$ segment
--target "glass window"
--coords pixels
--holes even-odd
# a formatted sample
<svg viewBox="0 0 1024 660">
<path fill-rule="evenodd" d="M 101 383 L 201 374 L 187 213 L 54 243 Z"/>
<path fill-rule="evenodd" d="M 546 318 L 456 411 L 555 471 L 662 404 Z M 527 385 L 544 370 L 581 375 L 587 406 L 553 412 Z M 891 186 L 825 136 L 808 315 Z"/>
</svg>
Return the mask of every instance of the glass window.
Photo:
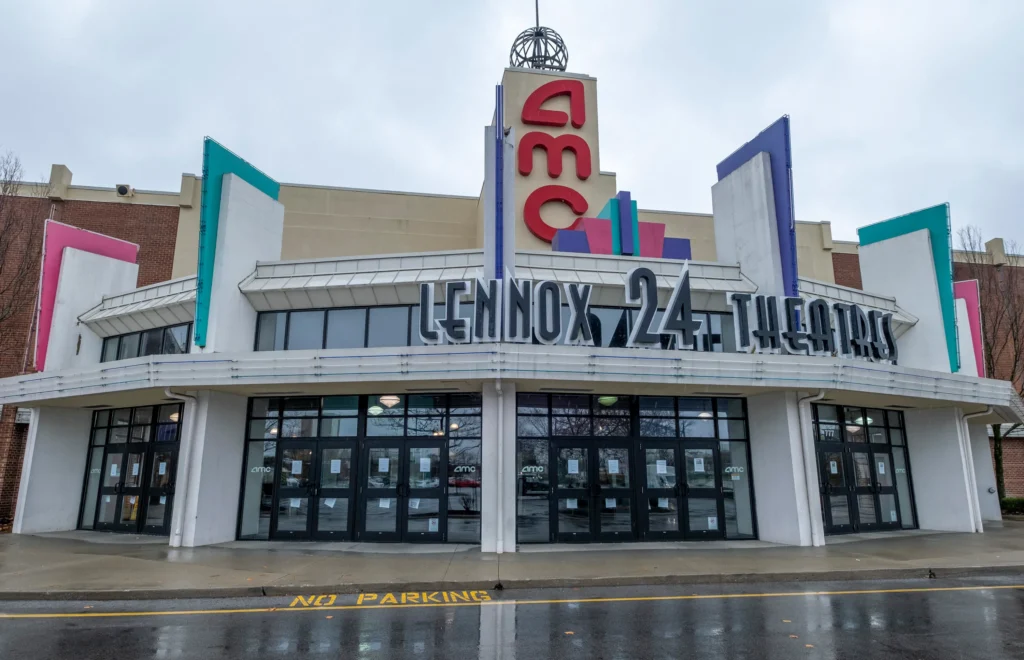
<svg viewBox="0 0 1024 660">
<path fill-rule="evenodd" d="M 713 416 L 711 399 L 695 398 L 680 398 L 678 401 L 679 417 L 695 417 L 705 419 L 711 419 Z"/>
<path fill-rule="evenodd" d="M 110 410 L 103 410 L 95 412 L 94 426 L 97 427 L 108 426 L 110 422 Z"/>
<path fill-rule="evenodd" d="M 728 420 L 718 420 L 719 438 L 724 440 L 747 439 L 747 428 L 746 421 L 730 419 Z"/>
<path fill-rule="evenodd" d="M 302 312 L 291 312 L 289 317 L 287 350 L 298 350 L 321 349 L 324 343 L 324 311 L 304 311 Z"/>
<path fill-rule="evenodd" d="M 722 478 L 725 506 L 726 537 L 732 539 L 754 538 L 754 516 L 752 508 L 752 491 L 747 442 L 721 441 L 719 445 L 723 473 Z"/>
<path fill-rule="evenodd" d="M 838 424 L 819 423 L 817 426 L 817 440 L 820 442 L 838 442 L 841 440 L 841 436 Z"/>
<path fill-rule="evenodd" d="M 450 401 L 450 412 L 452 415 L 481 414 L 482 406 L 482 396 L 479 394 L 452 394 Z"/>
<path fill-rule="evenodd" d="M 118 359 L 128 359 L 138 357 L 139 353 L 140 333 L 132 333 L 134 334 L 125 335 L 121 337 L 120 345 L 118 353 Z"/>
<path fill-rule="evenodd" d="M 639 402 L 640 414 L 643 416 L 675 417 L 675 399 L 672 397 L 655 397 L 641 396 Z"/>
<path fill-rule="evenodd" d="M 449 441 L 448 476 L 448 507 L 447 512 L 448 542 L 480 543 L 481 495 L 482 464 L 481 459 L 481 438 L 454 438 Z"/>
<path fill-rule="evenodd" d="M 112 424 L 116 426 L 127 425 L 130 423 L 132 412 L 132 408 L 123 408 L 112 411 Z"/>
<path fill-rule="evenodd" d="M 410 321 L 409 346 L 421 346 L 425 345 L 419 335 L 420 307 L 417 305 L 413 305 L 410 310 Z"/>
<path fill-rule="evenodd" d="M 868 425 L 875 426 L 885 426 L 885 414 L 883 410 L 869 408 L 866 412 L 867 416 L 864 422 Z"/>
<path fill-rule="evenodd" d="M 158 355 L 162 352 L 163 344 L 163 328 L 147 330 L 141 334 L 139 349 L 139 356 L 145 356 Z"/>
<path fill-rule="evenodd" d="M 530 437 L 546 437 L 548 434 L 548 423 L 549 417 L 545 416 L 537 416 L 517 415 L 517 434 L 521 436 Z"/>
<path fill-rule="evenodd" d="M 326 348 L 338 349 L 345 348 L 361 348 L 365 346 L 366 322 L 366 310 L 361 308 L 354 309 L 338 309 L 329 311 L 327 315 L 327 325 Z"/>
<path fill-rule="evenodd" d="M 836 406 L 828 405 L 816 405 L 815 407 L 817 414 L 818 421 L 823 422 L 829 422 L 838 423 L 838 415 Z"/>
<path fill-rule="evenodd" d="M 101 358 L 101 362 L 108 362 L 118 359 L 118 355 L 119 337 L 109 337 L 104 340 Z"/>
<path fill-rule="evenodd" d="M 408 401 L 408 415 L 444 415 L 447 404 L 445 395 L 410 395 Z"/>
<path fill-rule="evenodd" d="M 717 413 L 718 417 L 738 418 L 744 418 L 743 399 L 731 399 L 719 398 L 717 401 Z"/>
<path fill-rule="evenodd" d="M 715 437 L 714 419 L 693 419 L 681 418 L 679 421 L 679 431 L 681 436 L 685 438 L 711 438 Z"/>
<path fill-rule="evenodd" d="M 320 404 L 320 399 L 313 397 L 297 397 L 284 399 L 283 413 L 284 417 L 314 417 L 318 416 Z"/>
<path fill-rule="evenodd" d="M 188 352 L 189 338 L 189 332 L 190 326 L 187 324 L 166 328 L 163 338 L 163 343 L 162 354 L 184 354 Z"/>
<path fill-rule="evenodd" d="M 917 528 L 910 485 L 909 468 L 904 449 L 894 448 L 892 454 L 896 487 L 899 504 L 901 527 L 905 529 Z"/>
<path fill-rule="evenodd" d="M 356 416 L 358 413 L 358 396 L 328 396 L 323 398 L 323 416 Z"/>
<path fill-rule="evenodd" d="M 626 396 L 599 395 L 594 397 L 593 404 L 593 408 L 596 415 L 603 416 L 622 416 L 629 417 L 631 408 L 632 397 Z"/>
<path fill-rule="evenodd" d="M 721 320 L 721 327 L 722 349 L 726 353 L 736 352 L 736 338 L 733 314 L 712 314 L 712 316 L 718 316 Z"/>
<path fill-rule="evenodd" d="M 252 417 L 276 417 L 280 413 L 281 399 L 277 398 L 256 398 L 252 400 Z"/>
<path fill-rule="evenodd" d="M 88 461 L 87 481 L 84 502 L 83 500 L 80 528 L 85 529 L 93 529 L 96 515 L 96 502 L 99 491 L 99 484 L 103 466 L 103 447 L 96 447 L 90 450 Z"/>
<path fill-rule="evenodd" d="M 146 407 L 141 407 L 133 409 L 132 422 L 135 425 L 147 425 L 151 423 L 153 418 L 153 408 L 148 406 Z M 176 409 L 178 406 L 172 406 Z"/>
<path fill-rule="evenodd" d="M 259 314 L 257 325 L 257 351 L 271 351 L 284 350 L 287 318 L 287 312 L 275 312 Z"/>
<path fill-rule="evenodd" d="M 552 395 L 552 413 L 558 415 L 588 415 L 590 412 L 590 403 L 588 395 L 576 395 L 569 394 L 565 395 Z"/>
<path fill-rule="evenodd" d="M 549 412 L 548 397 L 546 394 L 529 393 L 521 393 L 517 395 L 517 409 L 519 414 L 545 414 Z"/>
<path fill-rule="evenodd" d="M 885 414 L 887 414 L 889 426 L 894 428 L 898 427 L 902 427 L 902 413 L 898 411 L 890 410 Z"/>
<path fill-rule="evenodd" d="M 367 335 L 367 347 L 385 347 L 408 346 L 408 329 L 409 307 L 378 307 L 369 309 L 369 321 Z"/>
<path fill-rule="evenodd" d="M 265 540 L 269 538 L 270 519 L 272 510 L 274 468 L 276 457 L 277 442 L 272 441 L 248 442 L 245 474 L 243 482 L 242 509 L 239 533 L 239 539 Z"/>
<path fill-rule="evenodd" d="M 608 347 L 625 347 L 628 337 L 627 309 L 607 308 L 600 308 L 590 307 L 589 318 L 595 346 Z"/>
<path fill-rule="evenodd" d="M 847 425 L 865 425 L 865 417 L 863 409 L 855 407 L 844 407 L 843 409 L 844 419 Z"/>
</svg>

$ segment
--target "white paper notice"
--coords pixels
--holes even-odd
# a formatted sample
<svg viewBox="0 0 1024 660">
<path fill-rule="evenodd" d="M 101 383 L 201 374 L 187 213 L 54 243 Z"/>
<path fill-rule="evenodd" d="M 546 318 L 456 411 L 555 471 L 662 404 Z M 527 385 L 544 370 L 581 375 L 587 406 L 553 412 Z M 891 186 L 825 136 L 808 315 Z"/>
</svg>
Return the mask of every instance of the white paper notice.
<svg viewBox="0 0 1024 660">
<path fill-rule="evenodd" d="M 578 459 L 569 459 L 567 462 L 567 474 L 578 474 L 579 472 Z"/>
<path fill-rule="evenodd" d="M 166 474 L 167 464 L 166 462 L 160 462 L 158 465 L 158 474 L 162 476 Z"/>
<path fill-rule="evenodd" d="M 704 462 L 704 458 L 694 458 L 694 473 L 704 473 L 705 471 Z"/>
<path fill-rule="evenodd" d="M 656 460 L 656 474 L 667 474 L 667 460 Z"/>
<path fill-rule="evenodd" d="M 119 476 L 118 475 L 118 464 L 114 462 L 111 466 L 110 472 L 110 476 L 115 477 Z"/>
<path fill-rule="evenodd" d="M 885 473 L 885 463 L 883 462 L 878 462 L 878 474 L 880 475 L 884 475 Z"/>
<path fill-rule="evenodd" d="M 838 474 L 838 468 L 837 461 L 830 461 L 829 464 L 830 473 L 833 474 Z"/>
<path fill-rule="evenodd" d="M 110 503 L 111 501 L 111 496 L 107 495 L 109 496 L 105 496 L 105 503 Z"/>
<path fill-rule="evenodd" d="M 658 509 L 669 509 L 669 498 L 665 498 L 658 498 Z"/>
<path fill-rule="evenodd" d="M 380 498 L 379 503 L 379 508 L 386 509 L 390 509 L 390 502 L 391 502 L 390 498 Z"/>
<path fill-rule="evenodd" d="M 166 496 L 160 496 L 159 503 L 159 504 L 164 505 L 166 504 Z"/>
<path fill-rule="evenodd" d="M 428 521 L 428 532 L 437 532 L 439 528 L 439 522 L 438 518 L 429 518 Z"/>
<path fill-rule="evenodd" d="M 616 509 L 616 498 L 605 498 L 605 509 Z"/>
<path fill-rule="evenodd" d="M 139 474 L 140 468 L 140 464 L 135 462 L 132 466 L 132 476 L 138 476 Z"/>
<path fill-rule="evenodd" d="M 301 504 L 300 498 L 290 498 L 290 508 L 299 508 Z"/>
<path fill-rule="evenodd" d="M 731 476 L 731 480 L 736 481 L 742 480 L 741 479 L 741 475 L 737 474 L 732 474 Z"/>
<path fill-rule="evenodd" d="M 419 509 L 420 505 L 420 499 L 418 498 L 411 498 L 409 501 L 409 505 L 410 509 Z"/>
<path fill-rule="evenodd" d="M 708 526 L 709 530 L 718 530 L 718 520 L 717 516 L 710 516 L 707 518 L 708 522 Z"/>
<path fill-rule="evenodd" d="M 129 504 L 134 505 L 136 501 L 136 497 L 133 496 L 129 498 Z"/>
<path fill-rule="evenodd" d="M 389 473 L 389 465 L 390 461 L 389 458 L 378 458 L 378 472 L 385 473 Z"/>
<path fill-rule="evenodd" d="M 890 521 L 892 522 L 896 522 L 897 520 L 897 514 L 896 510 L 890 510 Z"/>
<path fill-rule="evenodd" d="M 330 474 L 340 474 L 341 470 L 341 459 L 332 459 L 330 462 Z"/>
<path fill-rule="evenodd" d="M 293 460 L 291 463 L 291 474 L 301 474 L 302 470 L 302 460 Z"/>
<path fill-rule="evenodd" d="M 329 508 L 333 509 L 336 503 L 336 498 L 326 498 L 324 501 L 324 505 Z"/>
<path fill-rule="evenodd" d="M 577 510 L 577 498 L 571 498 L 566 500 L 566 508 L 569 510 Z"/>
<path fill-rule="evenodd" d="M 431 461 L 429 457 L 421 457 L 419 460 L 419 468 L 421 473 L 431 473 Z"/>
<path fill-rule="evenodd" d="M 619 474 L 619 460 L 615 459 L 608 459 L 608 474 Z"/>
</svg>

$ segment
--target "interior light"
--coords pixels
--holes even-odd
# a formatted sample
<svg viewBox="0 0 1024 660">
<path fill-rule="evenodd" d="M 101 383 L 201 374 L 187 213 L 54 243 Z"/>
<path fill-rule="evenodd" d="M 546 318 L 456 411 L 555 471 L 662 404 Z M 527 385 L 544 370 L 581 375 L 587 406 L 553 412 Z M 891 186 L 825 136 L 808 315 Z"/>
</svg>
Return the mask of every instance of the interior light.
<svg viewBox="0 0 1024 660">
<path fill-rule="evenodd" d="M 846 428 L 847 432 L 854 434 L 860 432 L 861 428 L 862 427 L 851 425 L 847 425 Z"/>
<path fill-rule="evenodd" d="M 450 430 L 454 431 L 459 429 L 459 424 L 454 422 L 450 424 Z"/>
<path fill-rule="evenodd" d="M 373 416 L 377 416 L 381 414 L 384 409 L 380 406 L 375 405 L 368 407 L 367 412 Z"/>
<path fill-rule="evenodd" d="M 275 425 L 275 427 L 272 427 L 269 432 L 272 435 L 277 435 L 278 433 L 278 429 Z"/>
<path fill-rule="evenodd" d="M 599 396 L 597 400 L 600 405 L 607 407 L 614 405 L 618 401 L 618 397 L 614 396 Z"/>
<path fill-rule="evenodd" d="M 179 414 L 178 412 L 174 412 L 169 415 L 169 420 L 172 422 L 178 422 L 179 418 Z"/>
<path fill-rule="evenodd" d="M 388 408 L 391 408 L 400 403 L 400 397 L 396 395 L 386 395 L 379 397 L 379 402 Z"/>
<path fill-rule="evenodd" d="M 698 414 L 698 418 L 710 418 L 713 416 L 711 412 L 707 411 L 703 411 Z"/>
</svg>

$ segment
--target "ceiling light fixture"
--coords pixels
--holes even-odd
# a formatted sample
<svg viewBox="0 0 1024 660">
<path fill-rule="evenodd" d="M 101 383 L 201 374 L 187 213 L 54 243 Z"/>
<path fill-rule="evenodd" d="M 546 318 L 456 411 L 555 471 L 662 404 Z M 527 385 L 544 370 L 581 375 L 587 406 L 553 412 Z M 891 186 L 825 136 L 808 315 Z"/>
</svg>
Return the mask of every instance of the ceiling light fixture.
<svg viewBox="0 0 1024 660">
<path fill-rule="evenodd" d="M 395 395 L 385 395 L 378 398 L 379 402 L 388 408 L 391 408 L 398 404 L 401 400 L 399 396 Z"/>
<path fill-rule="evenodd" d="M 367 412 L 372 416 L 377 416 L 381 414 L 384 409 L 380 406 L 375 405 L 368 407 Z"/>
<path fill-rule="evenodd" d="M 698 418 L 703 418 L 705 419 L 710 418 L 713 416 L 711 412 L 707 411 L 703 411 L 698 414 Z"/>
<path fill-rule="evenodd" d="M 614 396 L 600 396 L 596 399 L 600 405 L 607 407 L 614 405 L 618 401 L 618 397 Z"/>
<path fill-rule="evenodd" d="M 454 431 L 459 429 L 460 428 L 458 423 L 454 423 L 454 422 L 450 424 L 450 430 Z"/>
<path fill-rule="evenodd" d="M 179 418 L 179 414 L 178 412 L 174 412 L 169 415 L 169 420 L 172 422 L 178 422 Z"/>
</svg>

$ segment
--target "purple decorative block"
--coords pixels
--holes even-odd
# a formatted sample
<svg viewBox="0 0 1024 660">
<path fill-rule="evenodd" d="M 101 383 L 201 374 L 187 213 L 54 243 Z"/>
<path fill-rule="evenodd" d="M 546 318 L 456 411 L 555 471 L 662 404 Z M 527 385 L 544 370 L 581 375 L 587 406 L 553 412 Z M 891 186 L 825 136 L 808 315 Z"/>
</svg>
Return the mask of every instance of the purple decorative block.
<svg viewBox="0 0 1024 660">
<path fill-rule="evenodd" d="M 687 260 L 691 259 L 691 246 L 690 239 L 665 237 L 663 246 L 662 257 L 669 259 Z"/>
<path fill-rule="evenodd" d="M 619 225 L 621 252 L 624 255 L 634 255 L 638 253 L 638 246 L 634 245 L 631 194 L 627 191 L 620 191 L 617 195 Z"/>
<path fill-rule="evenodd" d="M 580 253 L 590 253 L 590 248 L 585 231 L 566 229 L 559 229 L 556 233 L 552 241 L 552 247 L 553 251 L 561 252 Z"/>
</svg>

